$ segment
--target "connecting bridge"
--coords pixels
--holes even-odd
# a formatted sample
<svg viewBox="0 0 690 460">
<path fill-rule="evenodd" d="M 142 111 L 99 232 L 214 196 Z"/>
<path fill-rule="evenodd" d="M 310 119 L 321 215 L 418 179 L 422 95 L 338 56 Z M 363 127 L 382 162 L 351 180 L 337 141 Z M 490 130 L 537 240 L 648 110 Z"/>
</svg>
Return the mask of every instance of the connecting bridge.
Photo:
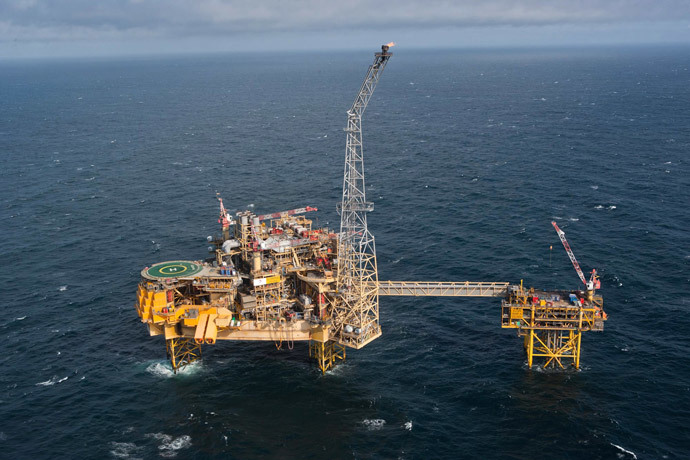
<svg viewBox="0 0 690 460">
<path fill-rule="evenodd" d="M 426 296 L 469 297 L 504 297 L 507 295 L 509 284 L 508 282 L 440 282 L 418 281 L 378 281 L 378 296 Z"/>
</svg>

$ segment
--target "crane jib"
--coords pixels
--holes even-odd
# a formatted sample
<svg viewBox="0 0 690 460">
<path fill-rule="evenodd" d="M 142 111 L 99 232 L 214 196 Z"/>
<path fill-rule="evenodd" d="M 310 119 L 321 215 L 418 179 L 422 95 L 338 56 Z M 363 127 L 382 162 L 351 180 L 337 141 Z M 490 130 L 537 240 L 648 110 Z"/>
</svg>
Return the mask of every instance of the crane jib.
<svg viewBox="0 0 690 460">
<path fill-rule="evenodd" d="M 587 282 L 583 273 L 565 237 L 565 233 L 559 228 L 555 221 L 553 221 L 552 224 L 556 230 L 559 237 L 568 255 L 570 260 L 574 267 L 579 277 L 583 284 L 587 285 Z"/>
</svg>

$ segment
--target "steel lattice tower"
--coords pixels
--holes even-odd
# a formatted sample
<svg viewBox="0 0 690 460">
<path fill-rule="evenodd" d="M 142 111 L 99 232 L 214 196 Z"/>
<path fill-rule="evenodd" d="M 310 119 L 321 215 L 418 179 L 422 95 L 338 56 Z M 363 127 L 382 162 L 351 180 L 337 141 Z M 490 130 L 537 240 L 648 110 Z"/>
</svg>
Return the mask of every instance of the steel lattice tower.
<svg viewBox="0 0 690 460">
<path fill-rule="evenodd" d="M 342 201 L 339 208 L 341 216 L 340 234 L 338 248 L 338 265 L 337 278 L 338 300 L 334 306 L 334 322 L 336 339 L 343 345 L 360 348 L 381 335 L 379 320 L 378 278 L 375 243 L 374 237 L 369 231 L 367 225 L 367 212 L 373 211 L 373 203 L 366 201 L 366 196 L 362 140 L 361 119 L 380 77 L 392 53 L 388 53 L 388 46 L 384 46 L 381 53 L 376 53 L 374 61 L 369 67 L 361 88 L 352 106 L 348 112 L 347 136 Z"/>
</svg>

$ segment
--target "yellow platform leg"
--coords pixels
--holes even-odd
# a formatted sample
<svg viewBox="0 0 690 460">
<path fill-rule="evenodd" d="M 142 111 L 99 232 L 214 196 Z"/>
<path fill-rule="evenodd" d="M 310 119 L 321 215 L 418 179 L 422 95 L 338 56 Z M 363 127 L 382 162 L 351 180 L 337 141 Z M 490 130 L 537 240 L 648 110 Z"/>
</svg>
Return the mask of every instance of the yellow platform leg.
<svg viewBox="0 0 690 460">
<path fill-rule="evenodd" d="M 531 368 L 533 364 L 534 344 L 534 336 L 535 338 L 534 330 L 530 329 L 529 334 L 526 338 L 527 344 L 528 366 L 530 368 Z"/>
<path fill-rule="evenodd" d="M 346 356 L 345 347 L 331 340 L 324 342 L 313 340 L 310 343 L 309 350 L 310 358 L 314 360 L 320 370 L 324 373 L 335 366 L 338 360 L 345 360 Z"/>
<path fill-rule="evenodd" d="M 528 355 L 528 362 L 531 367 L 532 357 L 541 357 L 546 358 L 542 368 L 552 368 L 557 366 L 565 370 L 565 363 L 572 361 L 571 365 L 579 370 L 581 339 L 581 332 L 572 330 L 568 331 L 556 330 L 541 330 L 537 333 L 530 331 L 531 337 L 530 344 L 527 351 Z"/>
<path fill-rule="evenodd" d="M 201 359 L 201 344 L 196 343 L 194 339 L 180 338 L 173 338 L 166 341 L 167 354 L 171 361 L 171 365 L 175 374 L 181 368 L 198 360 Z"/>
<path fill-rule="evenodd" d="M 577 345 L 575 349 L 575 369 L 579 369 L 580 367 L 580 346 L 582 343 L 582 332 L 578 332 L 577 335 Z"/>
</svg>

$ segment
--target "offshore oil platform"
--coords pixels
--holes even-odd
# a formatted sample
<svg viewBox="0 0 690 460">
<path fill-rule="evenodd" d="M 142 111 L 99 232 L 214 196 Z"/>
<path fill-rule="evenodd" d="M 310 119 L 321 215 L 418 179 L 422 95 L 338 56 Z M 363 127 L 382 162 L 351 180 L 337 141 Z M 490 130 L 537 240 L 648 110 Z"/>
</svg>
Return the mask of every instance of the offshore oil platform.
<svg viewBox="0 0 690 460">
<path fill-rule="evenodd" d="M 142 270 L 135 306 L 142 322 L 146 323 L 151 336 L 164 336 L 171 365 L 175 371 L 201 358 L 202 345 L 210 345 L 219 340 L 244 341 L 268 341 L 291 349 L 295 341 L 309 341 L 309 355 L 324 373 L 346 357 L 346 348 L 360 349 L 382 335 L 379 319 L 379 296 L 497 297 L 501 299 L 501 328 L 514 329 L 523 338 L 529 368 L 537 357 L 543 367 L 580 368 L 581 333 L 588 331 L 602 331 L 606 317 L 601 296 L 595 295 L 600 283 L 595 270 L 587 281 L 562 231 L 553 224 L 584 286 L 582 290 L 543 291 L 504 282 L 381 281 L 378 276 L 375 240 L 367 225 L 367 215 L 375 206 L 366 199 L 361 126 L 362 116 L 391 55 L 389 42 L 376 53 L 353 104 L 347 112 L 346 149 L 342 199 L 337 207 L 340 217 L 340 229 L 316 228 L 306 215 L 318 209 L 309 206 L 261 216 L 245 210 L 232 215 L 218 196 L 220 235 L 207 237 L 213 257 L 203 261 L 173 261 L 158 263 Z"/>
</svg>

